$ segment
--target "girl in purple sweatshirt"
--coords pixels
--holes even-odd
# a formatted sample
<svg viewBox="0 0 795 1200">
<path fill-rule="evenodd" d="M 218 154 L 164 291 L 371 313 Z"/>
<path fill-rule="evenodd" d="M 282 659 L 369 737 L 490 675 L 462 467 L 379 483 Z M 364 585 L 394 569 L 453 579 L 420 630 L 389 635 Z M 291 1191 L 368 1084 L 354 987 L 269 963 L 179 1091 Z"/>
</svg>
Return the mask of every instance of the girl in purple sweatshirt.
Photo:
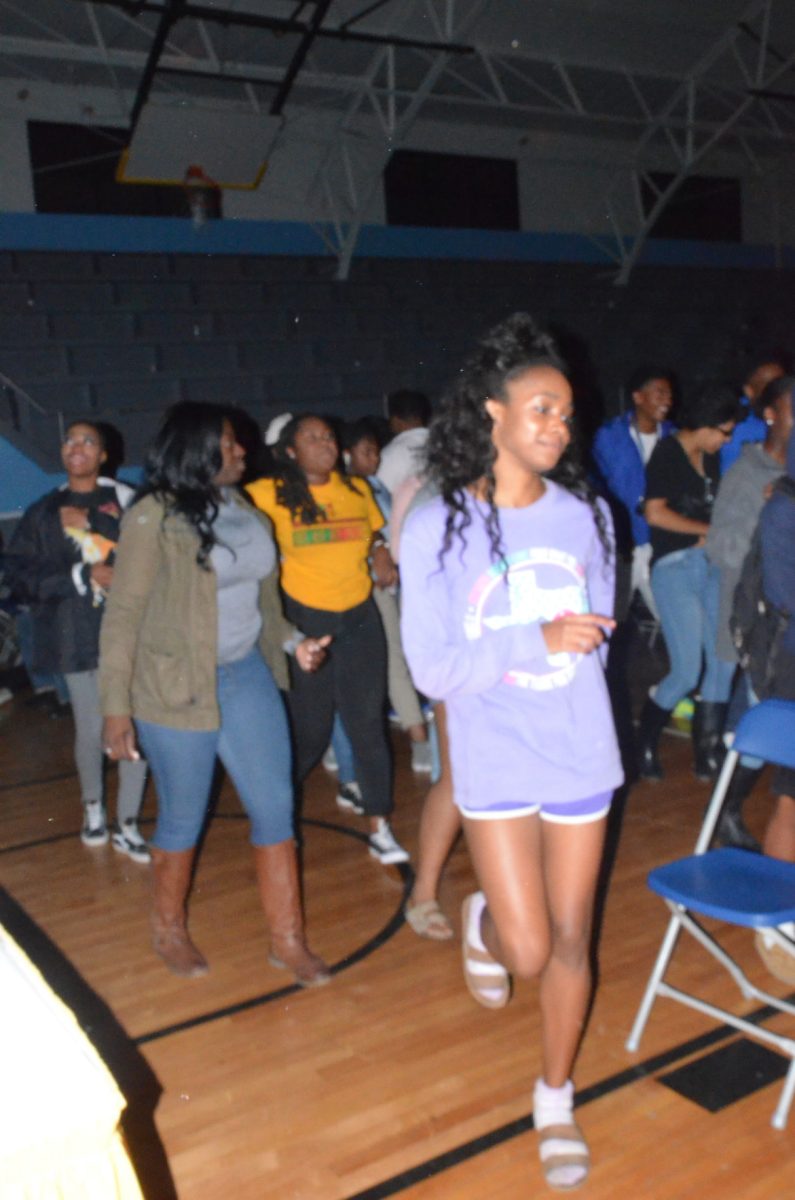
<svg viewBox="0 0 795 1200">
<path fill-rule="evenodd" d="M 534 1091 L 534 1119 L 546 1181 L 555 1188 L 577 1187 L 588 1173 L 588 1147 L 573 1117 L 572 1069 L 591 993 L 589 951 L 594 897 L 611 797 L 623 777 L 603 669 L 604 637 L 614 626 L 612 533 L 606 508 L 594 499 L 569 450 L 573 415 L 572 392 L 554 342 L 525 314 L 516 314 L 488 334 L 456 380 L 430 433 L 428 471 L 442 494 L 409 517 L 401 538 L 404 648 L 418 689 L 446 703 L 454 791 L 480 887 L 463 905 L 464 976 L 472 996 L 485 1007 L 502 1008 L 510 998 L 511 976 L 539 979 L 542 1014 L 542 1072 Z"/>
</svg>

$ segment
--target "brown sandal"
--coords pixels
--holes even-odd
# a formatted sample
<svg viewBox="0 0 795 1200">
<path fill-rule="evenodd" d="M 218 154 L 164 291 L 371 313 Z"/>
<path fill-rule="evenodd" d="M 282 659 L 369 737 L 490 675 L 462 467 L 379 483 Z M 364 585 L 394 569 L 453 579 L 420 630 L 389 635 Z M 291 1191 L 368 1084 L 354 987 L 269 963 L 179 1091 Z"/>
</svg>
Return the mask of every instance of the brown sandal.
<svg viewBox="0 0 795 1200">
<path fill-rule="evenodd" d="M 509 972 L 485 950 L 479 950 L 470 943 L 467 936 L 470 907 L 479 894 L 475 893 L 464 901 L 462 909 L 462 945 L 464 978 L 471 996 L 482 1006 L 491 1009 L 499 1009 L 507 1006 L 511 993 L 511 982 Z"/>
<path fill-rule="evenodd" d="M 795 946 L 791 952 L 781 942 L 771 939 L 770 945 L 765 938 L 765 930 L 761 929 L 756 932 L 755 939 L 756 950 L 768 970 L 774 977 L 791 986 L 795 983 Z"/>
<path fill-rule="evenodd" d="M 550 1125 L 538 1130 L 540 1160 L 547 1185 L 554 1190 L 568 1191 L 580 1186 L 587 1178 L 590 1166 L 590 1155 L 586 1141 L 578 1125 L 573 1120 L 568 1123 Z M 577 1177 L 571 1182 L 566 1181 L 556 1180 L 556 1174 L 571 1167 L 580 1169 Z"/>
<path fill-rule="evenodd" d="M 435 900 L 431 900 L 412 905 L 405 905 L 404 914 L 406 921 L 415 933 L 431 940 L 445 941 L 453 938 L 454 932 L 448 919 Z"/>
</svg>

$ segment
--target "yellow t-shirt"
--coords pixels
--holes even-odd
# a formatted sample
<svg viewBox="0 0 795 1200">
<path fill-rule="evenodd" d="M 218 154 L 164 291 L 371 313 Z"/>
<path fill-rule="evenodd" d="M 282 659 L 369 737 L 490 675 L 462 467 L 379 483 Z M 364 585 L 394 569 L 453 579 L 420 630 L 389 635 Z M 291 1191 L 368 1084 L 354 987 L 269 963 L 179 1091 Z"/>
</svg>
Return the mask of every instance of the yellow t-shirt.
<svg viewBox="0 0 795 1200">
<path fill-rule="evenodd" d="M 284 592 L 299 603 L 312 607 L 337 612 L 345 611 L 365 601 L 370 594 L 372 585 L 369 571 L 368 552 L 373 533 L 384 526 L 384 519 L 367 482 L 357 477 L 354 482 L 357 492 L 352 491 L 334 471 L 327 484 L 309 487 L 312 497 L 325 514 L 325 520 L 307 525 L 276 501 L 276 481 L 265 477 L 249 485 L 247 490 L 255 505 L 267 514 L 273 523 L 281 557 L 281 581 Z"/>
</svg>

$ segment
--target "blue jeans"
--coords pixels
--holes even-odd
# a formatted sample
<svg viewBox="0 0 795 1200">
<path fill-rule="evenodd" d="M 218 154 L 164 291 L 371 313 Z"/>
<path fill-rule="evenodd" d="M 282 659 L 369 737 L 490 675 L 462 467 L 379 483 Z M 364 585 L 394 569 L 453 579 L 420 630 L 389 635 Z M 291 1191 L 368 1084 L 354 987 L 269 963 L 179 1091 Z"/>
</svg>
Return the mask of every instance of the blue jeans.
<svg viewBox="0 0 795 1200">
<path fill-rule="evenodd" d="M 158 795 L 158 815 L 152 845 L 166 851 L 181 851 L 195 846 L 204 823 L 217 755 L 230 775 L 251 822 L 251 841 L 254 846 L 275 844 L 293 838 L 293 799 L 289 729 L 283 700 L 258 648 L 241 660 L 217 667 L 217 696 L 220 712 L 220 729 L 213 731 L 187 731 L 135 719 L 138 736 L 156 784 Z"/>
<path fill-rule="evenodd" d="M 349 784 L 357 780 L 357 773 L 352 745 L 338 712 L 335 713 L 331 737 L 331 743 L 337 762 L 337 774 L 338 780 L 341 785 Z"/>
<path fill-rule="evenodd" d="M 335 713 L 331 742 L 337 762 L 337 779 L 342 786 L 357 780 L 357 773 L 353 749 L 339 714 Z M 437 783 L 441 775 L 441 766 L 438 733 L 435 722 L 431 721 L 428 727 L 428 737 L 431 749 L 431 764 L 430 783 Z"/>
<path fill-rule="evenodd" d="M 700 683 L 700 699 L 709 702 L 724 702 L 728 700 L 735 665 L 719 659 L 716 652 L 718 620 L 719 571 L 709 564 L 702 547 L 693 547 L 664 556 L 652 567 L 651 583 L 670 663 L 669 672 L 656 687 L 653 700 L 661 709 L 670 710 Z"/>
</svg>

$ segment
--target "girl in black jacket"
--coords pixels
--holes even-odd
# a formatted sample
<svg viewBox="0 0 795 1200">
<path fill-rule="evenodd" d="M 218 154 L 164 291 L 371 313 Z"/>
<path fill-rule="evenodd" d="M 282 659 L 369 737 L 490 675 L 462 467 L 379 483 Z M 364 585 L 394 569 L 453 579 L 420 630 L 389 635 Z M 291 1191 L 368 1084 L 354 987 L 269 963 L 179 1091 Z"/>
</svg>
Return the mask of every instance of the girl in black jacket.
<svg viewBox="0 0 795 1200">
<path fill-rule="evenodd" d="M 75 754 L 84 811 L 81 839 L 86 846 L 102 846 L 110 840 L 103 799 L 103 760 L 102 727 L 97 680 L 99 633 L 105 597 L 112 584 L 114 555 L 122 512 L 132 497 L 132 489 L 100 474 L 106 455 L 102 431 L 91 422 L 77 421 L 67 428 L 61 452 L 68 481 L 27 508 L 13 536 L 5 559 L 10 583 L 19 601 L 31 605 L 33 624 L 33 669 L 63 674 L 69 691 L 76 731 Z M 111 832 L 114 847 L 137 862 L 148 863 L 151 855 L 136 825 L 147 775 L 144 761 L 120 763 L 117 821 Z"/>
</svg>

